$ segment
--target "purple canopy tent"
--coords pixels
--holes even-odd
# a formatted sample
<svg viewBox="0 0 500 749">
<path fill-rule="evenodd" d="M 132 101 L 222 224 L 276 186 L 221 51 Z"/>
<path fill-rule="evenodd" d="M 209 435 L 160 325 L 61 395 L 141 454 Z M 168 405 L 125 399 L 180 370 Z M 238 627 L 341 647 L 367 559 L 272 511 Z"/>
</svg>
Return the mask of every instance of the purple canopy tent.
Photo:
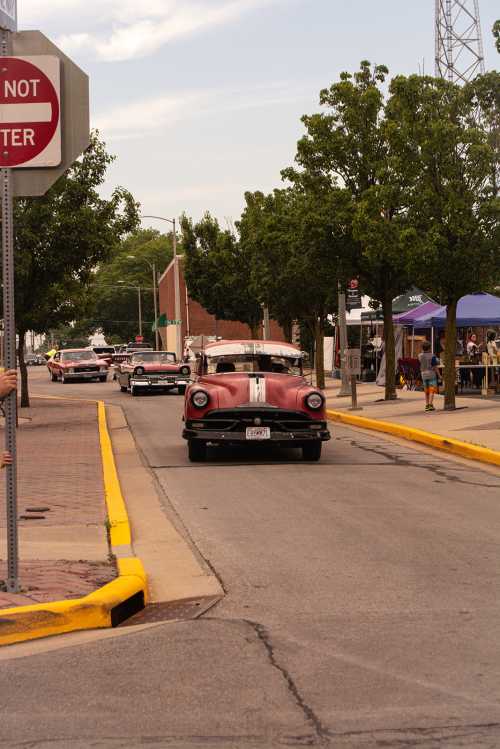
<svg viewBox="0 0 500 749">
<path fill-rule="evenodd" d="M 415 321 L 423 317 L 431 316 L 437 313 L 437 311 L 441 310 L 441 306 L 431 300 L 421 305 L 404 313 L 397 315 L 393 317 L 394 322 L 399 325 L 403 325 L 412 328 L 411 356 L 413 357 L 414 353 L 414 341 L 413 339 L 415 327 Z"/>
</svg>

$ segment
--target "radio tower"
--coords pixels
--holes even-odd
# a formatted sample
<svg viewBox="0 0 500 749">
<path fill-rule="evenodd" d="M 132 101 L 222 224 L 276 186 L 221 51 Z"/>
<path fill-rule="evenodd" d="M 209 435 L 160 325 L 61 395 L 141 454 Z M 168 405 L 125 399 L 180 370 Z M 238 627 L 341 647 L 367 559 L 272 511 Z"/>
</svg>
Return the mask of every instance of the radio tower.
<svg viewBox="0 0 500 749">
<path fill-rule="evenodd" d="M 435 0 L 436 14 L 435 24 L 436 36 L 436 49 L 435 53 L 436 77 L 446 78 L 450 81 L 456 83 L 472 81 L 477 75 L 485 72 L 483 45 L 480 22 L 479 5 L 479 0 Z"/>
</svg>

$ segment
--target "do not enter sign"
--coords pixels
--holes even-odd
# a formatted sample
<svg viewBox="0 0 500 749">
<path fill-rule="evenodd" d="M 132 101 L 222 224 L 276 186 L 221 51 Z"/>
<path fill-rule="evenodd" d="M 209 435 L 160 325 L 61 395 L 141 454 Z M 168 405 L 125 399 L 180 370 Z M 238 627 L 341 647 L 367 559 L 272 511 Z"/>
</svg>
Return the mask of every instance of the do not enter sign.
<svg viewBox="0 0 500 749">
<path fill-rule="evenodd" d="M 20 57 L 6 57 L 0 59 L 0 168 L 21 167 L 46 167 L 57 166 L 61 161 L 60 102 L 60 63 L 57 57 L 42 55 L 34 58 Z"/>
</svg>

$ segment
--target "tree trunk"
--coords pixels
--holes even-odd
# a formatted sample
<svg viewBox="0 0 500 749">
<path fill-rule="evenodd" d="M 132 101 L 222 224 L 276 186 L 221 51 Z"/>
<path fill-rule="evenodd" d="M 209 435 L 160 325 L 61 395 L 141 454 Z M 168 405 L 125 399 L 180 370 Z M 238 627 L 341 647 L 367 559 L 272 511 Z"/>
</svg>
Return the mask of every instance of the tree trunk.
<svg viewBox="0 0 500 749">
<path fill-rule="evenodd" d="M 292 337 L 293 325 L 292 321 L 287 321 L 282 324 L 282 328 L 284 336 L 286 341 L 291 343 L 292 341 Z"/>
<path fill-rule="evenodd" d="M 324 363 L 324 322 L 322 317 L 316 318 L 314 326 L 315 352 L 315 359 L 316 381 L 317 387 L 323 389 L 325 386 Z"/>
<path fill-rule="evenodd" d="M 18 354 L 20 374 L 21 376 L 21 408 L 29 408 L 30 406 L 28 382 L 28 371 L 26 366 L 24 353 L 25 345 L 25 339 L 26 331 L 19 331 Z"/>
<path fill-rule="evenodd" d="M 447 305 L 447 313 L 445 333 L 444 372 L 445 395 L 444 410 L 454 410 L 456 406 L 455 401 L 456 378 L 455 361 L 456 339 L 456 325 L 457 299 Z"/>
<path fill-rule="evenodd" d="M 388 401 L 397 399 L 396 388 L 396 372 L 395 349 L 394 327 L 392 313 L 392 295 L 386 291 L 382 302 L 384 322 L 384 346 L 386 366 L 385 379 L 385 400 Z"/>
<path fill-rule="evenodd" d="M 261 321 L 256 323 L 249 323 L 250 330 L 251 332 L 251 336 L 253 340 L 261 340 L 262 338 L 262 325 Z"/>
</svg>

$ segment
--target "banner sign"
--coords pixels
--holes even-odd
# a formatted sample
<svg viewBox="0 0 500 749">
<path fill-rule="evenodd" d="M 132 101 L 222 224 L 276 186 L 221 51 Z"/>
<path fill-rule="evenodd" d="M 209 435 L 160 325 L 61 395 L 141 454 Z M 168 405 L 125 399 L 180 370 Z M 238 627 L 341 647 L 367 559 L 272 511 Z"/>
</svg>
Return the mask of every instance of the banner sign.
<svg viewBox="0 0 500 749">
<path fill-rule="evenodd" d="M 0 0 L 0 28 L 2 28 L 12 32 L 17 31 L 17 0 Z"/>
<path fill-rule="evenodd" d="M 346 309 L 349 311 L 354 309 L 358 309 L 362 308 L 361 293 L 359 287 L 359 283 L 358 279 L 353 279 L 348 282 L 346 297 Z"/>
</svg>

